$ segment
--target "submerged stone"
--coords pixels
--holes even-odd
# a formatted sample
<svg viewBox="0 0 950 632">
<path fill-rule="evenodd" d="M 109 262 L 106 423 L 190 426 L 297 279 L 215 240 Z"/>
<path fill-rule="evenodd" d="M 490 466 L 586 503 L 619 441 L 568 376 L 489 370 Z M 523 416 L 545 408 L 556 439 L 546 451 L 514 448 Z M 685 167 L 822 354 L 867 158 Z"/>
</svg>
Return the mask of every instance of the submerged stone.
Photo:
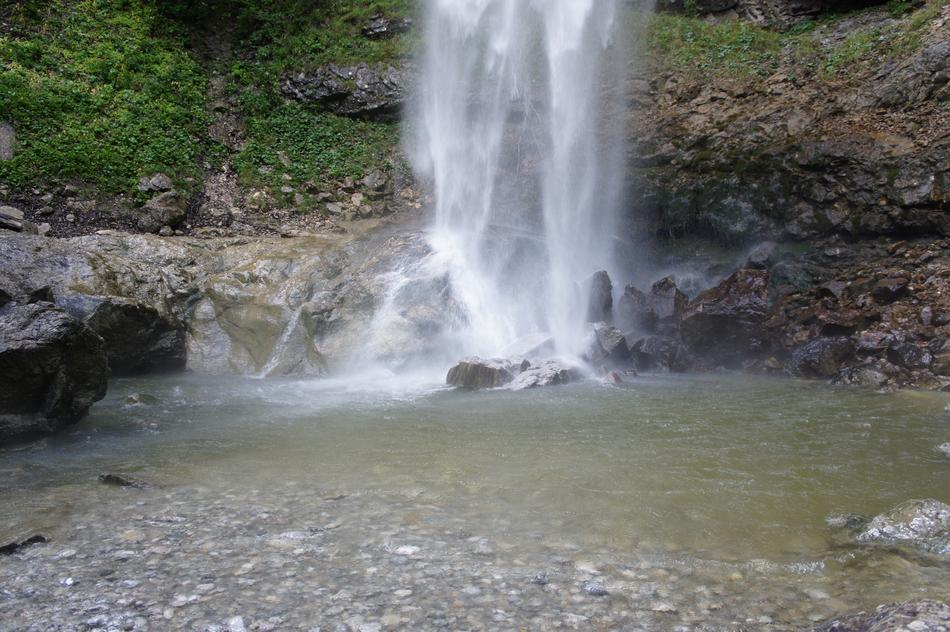
<svg viewBox="0 0 950 632">
<path fill-rule="evenodd" d="M 872 519 L 856 538 L 859 543 L 892 545 L 905 544 L 941 556 L 950 556 L 950 505 L 932 499 L 908 501 L 883 514 L 879 515 Z"/>
<path fill-rule="evenodd" d="M 484 360 L 477 358 L 473 358 L 460 362 L 449 370 L 446 380 L 447 384 L 465 389 L 475 390 L 500 387 L 512 381 L 514 377 L 510 363 L 502 360 Z"/>
<path fill-rule="evenodd" d="M 873 613 L 862 612 L 829 621 L 814 628 L 812 632 L 889 632 L 893 631 L 940 632 L 950 629 L 950 607 L 946 603 L 930 600 L 923 600 L 910 602 L 879 605 Z"/>
</svg>

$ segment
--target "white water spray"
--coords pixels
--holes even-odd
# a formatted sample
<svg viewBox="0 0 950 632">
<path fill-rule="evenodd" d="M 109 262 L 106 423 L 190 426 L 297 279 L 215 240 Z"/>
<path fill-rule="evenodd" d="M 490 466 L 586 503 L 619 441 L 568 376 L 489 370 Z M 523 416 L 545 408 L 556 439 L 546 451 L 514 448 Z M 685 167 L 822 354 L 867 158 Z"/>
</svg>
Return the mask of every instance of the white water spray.
<svg viewBox="0 0 950 632">
<path fill-rule="evenodd" d="M 516 340 L 541 333 L 552 336 L 558 354 L 581 354 L 586 336 L 587 305 L 582 282 L 598 270 L 613 271 L 613 239 L 620 196 L 622 130 L 608 94 L 620 81 L 620 0 L 428 0 L 421 86 L 412 119 L 414 132 L 411 153 L 418 172 L 432 184 L 436 211 L 429 238 L 434 254 L 449 273 L 454 297 L 462 307 L 463 321 L 453 326 L 461 354 L 499 355 Z"/>
</svg>

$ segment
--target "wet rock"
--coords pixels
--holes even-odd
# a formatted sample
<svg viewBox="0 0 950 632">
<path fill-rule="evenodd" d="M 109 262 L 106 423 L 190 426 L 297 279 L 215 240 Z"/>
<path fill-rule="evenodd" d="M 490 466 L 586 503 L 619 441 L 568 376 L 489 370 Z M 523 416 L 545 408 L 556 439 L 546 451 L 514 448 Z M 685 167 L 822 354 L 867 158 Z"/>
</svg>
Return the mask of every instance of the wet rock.
<svg viewBox="0 0 950 632">
<path fill-rule="evenodd" d="M 127 405 L 134 406 L 155 405 L 161 401 L 155 396 L 143 393 L 132 393 L 126 397 L 125 402 Z"/>
<path fill-rule="evenodd" d="M 749 253 L 746 260 L 746 266 L 750 268 L 761 269 L 768 269 L 775 261 L 778 246 L 777 242 L 767 241 L 759 244 L 752 248 Z"/>
<path fill-rule="evenodd" d="M 107 382 L 107 359 L 101 338 L 83 323 L 47 302 L 20 306 L 8 306 L 0 316 L 0 383 L 17 387 L 0 389 L 0 441 L 23 435 L 49 432 L 77 422 L 86 415 L 91 405 L 105 396 Z"/>
<path fill-rule="evenodd" d="M 950 457 L 950 442 L 940 444 L 937 448 L 940 452 L 944 454 L 945 456 Z"/>
<path fill-rule="evenodd" d="M 657 318 L 655 312 L 650 308 L 647 295 L 631 284 L 626 286 L 623 293 L 616 304 L 615 323 L 625 331 L 637 331 L 650 332 L 655 331 Z"/>
<path fill-rule="evenodd" d="M 139 191 L 146 192 L 165 192 L 173 189 L 174 185 L 170 177 L 162 173 L 157 173 L 151 176 L 144 177 L 139 180 L 138 187 Z"/>
<path fill-rule="evenodd" d="M 797 347 L 792 351 L 788 366 L 790 372 L 794 375 L 806 377 L 827 379 L 836 376 L 839 372 L 843 364 L 853 357 L 855 350 L 854 343 L 847 337 L 820 337 L 807 342 Z"/>
<path fill-rule="evenodd" d="M 174 191 L 168 191 L 157 196 L 148 201 L 139 211 L 137 222 L 138 229 L 148 233 L 156 233 L 165 226 L 176 228 L 186 219 L 187 201 L 178 193 Z"/>
<path fill-rule="evenodd" d="M 23 549 L 34 545 L 49 542 L 49 538 L 41 534 L 37 534 L 18 542 L 13 542 L 0 546 L 0 555 L 11 555 L 18 552 Z"/>
<path fill-rule="evenodd" d="M 103 484 L 116 487 L 126 487 L 130 488 L 143 489 L 147 487 L 145 483 L 129 477 L 121 475 L 109 473 L 101 473 L 98 477 L 98 481 Z"/>
<path fill-rule="evenodd" d="M 877 388 L 883 387 L 888 381 L 887 375 L 872 367 L 859 366 L 844 368 L 835 379 L 833 383 L 844 385 L 859 386 Z"/>
<path fill-rule="evenodd" d="M 604 382 L 611 385 L 616 385 L 623 384 L 624 380 L 621 374 L 617 371 L 611 371 L 607 373 L 604 379 Z"/>
<path fill-rule="evenodd" d="M 547 585 L 549 582 L 548 574 L 542 571 L 537 573 L 530 582 L 536 585 L 543 586 Z"/>
<path fill-rule="evenodd" d="M 666 277 L 653 284 L 648 299 L 649 309 L 653 312 L 660 323 L 679 320 L 686 311 L 688 298 L 677 286 L 672 277 Z"/>
<path fill-rule="evenodd" d="M 930 367 L 934 361 L 934 357 L 926 347 L 916 345 L 912 343 L 907 342 L 892 346 L 887 349 L 886 356 L 889 361 L 897 365 L 912 369 L 920 369 Z"/>
<path fill-rule="evenodd" d="M 933 499 L 908 501 L 883 514 L 878 515 L 869 522 L 867 526 L 856 538 L 859 543 L 892 545 L 899 544 L 909 545 L 927 552 L 942 556 L 950 556 L 950 506 Z"/>
<path fill-rule="evenodd" d="M 67 295 L 60 298 L 59 304 L 73 316 L 82 320 L 103 339 L 112 374 L 123 375 L 184 369 L 186 362 L 186 334 L 184 325 L 160 314 L 156 309 L 127 299 L 79 295 Z"/>
<path fill-rule="evenodd" d="M 531 366 L 517 375 L 507 386 L 510 390 L 523 390 L 548 386 L 562 385 L 579 380 L 582 375 L 578 368 L 558 360 L 548 360 Z"/>
<path fill-rule="evenodd" d="M 408 31 L 412 28 L 412 20 L 408 18 L 388 18 L 379 13 L 370 18 L 370 20 L 361 30 L 362 34 L 369 39 L 387 39 Z"/>
<path fill-rule="evenodd" d="M 688 351 L 682 343 L 676 338 L 667 336 L 649 336 L 636 340 L 631 347 L 631 354 L 638 368 L 645 371 L 660 371 L 683 372 L 688 370 L 692 362 Z"/>
<path fill-rule="evenodd" d="M 681 329 L 684 342 L 691 353 L 717 363 L 736 364 L 743 358 L 760 354 L 767 348 L 769 337 L 765 324 L 768 311 L 768 293 L 769 273 L 759 270 L 741 269 L 717 286 L 699 295 L 687 308 L 682 321 Z"/>
<path fill-rule="evenodd" d="M 918 632 L 942 632 L 950 629 L 950 606 L 941 602 L 928 600 L 881 605 L 872 613 L 863 612 L 835 619 L 813 628 L 813 632 L 895 632 L 899 631 Z"/>
<path fill-rule="evenodd" d="M 447 384 L 465 389 L 474 390 L 489 388 L 498 388 L 512 381 L 514 377 L 511 364 L 502 360 L 484 360 L 477 358 L 472 358 L 459 363 L 449 370 L 446 380 Z"/>
<path fill-rule="evenodd" d="M 310 73 L 298 73 L 285 77 L 281 82 L 281 91 L 288 98 L 307 103 L 317 103 L 332 112 L 344 116 L 384 121 L 397 120 L 407 94 L 408 77 L 406 71 L 393 66 L 362 64 L 347 66 L 331 64 Z"/>
<path fill-rule="evenodd" d="M 601 322 L 612 322 L 613 303 L 612 294 L 613 286 L 607 271 L 598 271 L 583 283 L 583 293 L 587 298 L 587 316 L 588 322 L 596 323 Z"/>
<path fill-rule="evenodd" d="M 583 586 L 584 591 L 588 594 L 592 596 L 605 596 L 609 595 L 609 593 L 605 586 L 601 583 L 597 582 L 585 582 Z"/>
<path fill-rule="evenodd" d="M 587 357 L 588 362 L 596 365 L 605 364 L 609 366 L 621 366 L 630 362 L 630 352 L 626 339 L 622 331 L 605 323 L 601 322 L 594 325 Z"/>
</svg>

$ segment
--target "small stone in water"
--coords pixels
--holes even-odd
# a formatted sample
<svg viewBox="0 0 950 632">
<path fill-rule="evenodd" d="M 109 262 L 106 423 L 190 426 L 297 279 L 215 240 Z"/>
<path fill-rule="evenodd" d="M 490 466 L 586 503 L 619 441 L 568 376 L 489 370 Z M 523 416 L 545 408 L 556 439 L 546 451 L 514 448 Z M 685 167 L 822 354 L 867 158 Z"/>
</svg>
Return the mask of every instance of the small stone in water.
<svg viewBox="0 0 950 632">
<path fill-rule="evenodd" d="M 246 632 L 246 627 L 243 618 L 240 616 L 236 616 L 229 619 L 227 623 L 227 628 L 228 632 Z"/>
<path fill-rule="evenodd" d="M 596 582 L 586 582 L 584 585 L 584 589 L 589 595 L 594 596 L 605 596 L 609 594 L 607 590 L 603 584 Z"/>
<path fill-rule="evenodd" d="M 945 456 L 950 457 L 950 442 L 946 443 L 945 443 L 938 446 L 938 450 L 944 454 Z"/>
<path fill-rule="evenodd" d="M 531 583 L 541 586 L 547 585 L 549 583 L 549 579 L 547 573 L 543 572 L 538 572 L 532 579 Z"/>
</svg>

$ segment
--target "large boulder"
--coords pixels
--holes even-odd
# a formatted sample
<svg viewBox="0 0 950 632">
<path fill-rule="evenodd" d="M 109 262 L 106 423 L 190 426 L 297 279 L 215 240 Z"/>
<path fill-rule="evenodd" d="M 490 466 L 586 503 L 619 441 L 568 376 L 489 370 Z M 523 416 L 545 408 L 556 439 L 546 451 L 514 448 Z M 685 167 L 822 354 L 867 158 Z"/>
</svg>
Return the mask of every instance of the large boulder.
<svg viewBox="0 0 950 632">
<path fill-rule="evenodd" d="M 505 360 L 485 360 L 478 358 L 471 358 L 458 363 L 448 371 L 446 380 L 447 384 L 463 389 L 474 390 L 489 388 L 498 388 L 514 380 L 513 365 Z"/>
<path fill-rule="evenodd" d="M 649 300 L 646 294 L 631 284 L 626 286 L 617 303 L 615 317 L 615 323 L 625 331 L 652 332 L 656 327 L 656 315 L 649 305 Z"/>
<path fill-rule="evenodd" d="M 930 600 L 916 601 L 881 605 L 873 612 L 862 612 L 832 620 L 813 628 L 813 632 L 895 632 L 900 631 L 943 632 L 950 629 L 950 607 L 946 603 Z"/>
<path fill-rule="evenodd" d="M 0 391 L 0 442 L 23 435 L 50 432 L 64 426 L 78 422 L 86 414 L 93 403 L 105 396 L 107 385 L 108 363 L 101 338 L 87 326 L 64 311 L 47 302 L 24 305 L 10 304 L 0 312 L 0 381 L 4 386 Z"/>
<path fill-rule="evenodd" d="M 309 73 L 295 73 L 284 78 L 281 82 L 281 90 L 284 96 L 305 103 L 316 103 L 334 113 L 344 116 L 386 121 L 397 120 L 407 94 L 408 75 L 405 70 L 392 66 L 379 64 L 373 65 L 363 63 L 351 66 L 329 65 Z"/>
<path fill-rule="evenodd" d="M 577 367 L 565 363 L 559 360 L 548 360 L 527 366 L 510 382 L 506 388 L 517 391 L 549 386 L 563 385 L 581 379 L 582 373 Z"/>
<path fill-rule="evenodd" d="M 665 336 L 649 336 L 636 340 L 631 346 L 631 353 L 638 369 L 646 371 L 660 371 L 683 372 L 689 370 L 691 363 L 689 352 L 679 340 L 673 337 Z"/>
<path fill-rule="evenodd" d="M 613 302 L 612 293 L 613 286 L 607 271 L 598 271 L 583 282 L 583 293 L 587 298 L 587 320 L 592 323 L 612 321 Z"/>
<path fill-rule="evenodd" d="M 793 374 L 806 377 L 827 379 L 836 376 L 847 361 L 853 357 L 855 350 L 853 342 L 847 337 L 819 337 L 797 347 L 792 351 L 788 366 L 789 371 Z"/>
<path fill-rule="evenodd" d="M 867 544 L 906 545 L 940 556 L 950 556 L 950 505 L 932 499 L 908 501 L 887 512 L 874 517 L 856 537 L 858 542 Z"/>
<path fill-rule="evenodd" d="M 622 331 L 603 322 L 594 324 L 586 359 L 594 365 L 605 364 L 611 367 L 623 366 L 630 362 L 630 353 L 627 341 Z"/>
<path fill-rule="evenodd" d="M 761 270 L 741 269 L 714 288 L 702 293 L 691 302 L 684 313 L 681 326 L 683 339 L 691 353 L 701 356 L 717 364 L 735 365 L 745 358 L 761 354 L 767 348 L 768 334 L 765 326 L 769 307 L 768 293 L 769 273 Z"/>
<path fill-rule="evenodd" d="M 665 322 L 677 322 L 683 315 L 688 305 L 688 297 L 677 286 L 672 277 L 666 277 L 653 284 L 648 300 L 648 306 L 661 324 Z"/>
<path fill-rule="evenodd" d="M 672 277 L 666 277 L 652 284 L 649 294 L 645 294 L 632 285 L 627 286 L 617 305 L 616 316 L 616 323 L 626 331 L 635 331 L 643 333 L 653 333 L 660 329 L 668 330 L 677 327 L 688 305 L 688 296 L 678 288 Z"/>
<path fill-rule="evenodd" d="M 81 295 L 66 295 L 58 299 L 57 303 L 75 317 L 83 321 L 103 339 L 111 372 L 115 375 L 122 375 L 185 369 L 187 355 L 186 331 L 184 325 L 160 314 L 155 308 L 131 300 L 114 297 L 101 297 Z"/>
</svg>

